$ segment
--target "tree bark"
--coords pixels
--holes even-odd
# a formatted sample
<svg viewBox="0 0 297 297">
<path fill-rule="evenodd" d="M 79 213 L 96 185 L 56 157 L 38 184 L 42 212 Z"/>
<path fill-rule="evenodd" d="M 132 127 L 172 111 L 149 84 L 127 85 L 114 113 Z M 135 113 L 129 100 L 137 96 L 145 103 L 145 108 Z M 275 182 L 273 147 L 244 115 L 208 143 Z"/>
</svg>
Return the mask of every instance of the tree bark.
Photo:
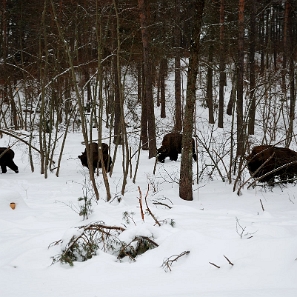
<svg viewBox="0 0 297 297">
<path fill-rule="evenodd" d="M 123 105 L 121 85 L 121 76 L 120 53 L 120 44 L 121 46 L 120 37 L 120 31 L 119 33 L 120 28 L 119 19 L 117 15 L 117 8 L 116 3 L 117 2 L 113 1 L 116 14 L 116 22 L 114 30 L 115 31 L 114 42 L 114 46 L 116 49 L 116 55 L 113 59 L 114 84 L 114 92 L 115 96 L 114 101 L 114 143 L 117 145 L 122 145 L 123 143 L 122 133 L 123 133 L 121 125 L 123 114 Z"/>
<path fill-rule="evenodd" d="M 198 71 L 199 60 L 200 38 L 200 34 L 202 21 L 202 17 L 204 8 L 205 0 L 196 0 L 193 5 L 195 10 L 194 17 L 194 22 L 192 34 L 192 41 L 190 49 L 189 65 L 188 70 L 187 90 L 185 111 L 185 115 L 183 123 L 183 137 L 182 144 L 183 152 L 181 162 L 180 176 L 179 191 L 179 195 L 182 199 L 187 200 L 193 200 L 192 181 L 193 176 L 192 167 L 192 137 L 194 120 L 193 120 L 196 97 L 196 83 Z"/>
<path fill-rule="evenodd" d="M 256 85 L 255 78 L 255 39 L 256 17 L 256 4 L 255 0 L 251 0 L 250 26 L 250 51 L 249 55 L 250 71 L 250 105 L 249 109 L 248 128 L 248 134 L 250 135 L 254 135 L 255 119 L 256 110 L 255 89 Z"/>
<path fill-rule="evenodd" d="M 181 92 L 181 65 L 180 58 L 181 60 L 180 47 L 181 36 L 180 25 L 180 0 L 175 0 L 175 18 L 174 37 L 174 41 L 176 49 L 175 54 L 175 129 L 173 129 L 177 132 L 181 132 L 182 128 L 182 114 L 181 97 L 182 99 Z"/>
<path fill-rule="evenodd" d="M 242 156 L 244 153 L 244 135 L 243 110 L 243 82 L 244 76 L 243 78 L 244 70 L 244 10 L 245 0 L 239 0 L 238 26 L 238 47 L 237 70 L 237 156 Z"/>
<path fill-rule="evenodd" d="M 166 108 L 165 91 L 165 80 L 167 73 L 167 60 L 166 58 L 162 58 L 160 64 L 160 90 L 161 108 L 161 118 L 166 118 L 166 111 L 165 106 Z"/>
<path fill-rule="evenodd" d="M 285 94 L 286 90 L 286 82 L 287 68 L 287 64 L 288 46 L 288 37 L 287 39 L 288 31 L 288 23 L 289 15 L 290 1 L 288 0 L 285 4 L 284 20 L 283 27 L 283 52 L 282 71 L 282 89 Z"/>
<path fill-rule="evenodd" d="M 211 28 L 211 43 L 209 47 L 208 56 L 207 78 L 207 102 L 209 118 L 209 122 L 210 124 L 214 124 L 214 113 L 213 94 L 213 57 L 214 47 L 212 43 L 213 43 L 214 36 L 213 32 L 213 28 Z"/>
<path fill-rule="evenodd" d="M 224 19 L 225 15 L 225 0 L 221 0 L 220 3 L 220 54 L 219 71 L 220 75 L 219 82 L 219 100 L 218 121 L 218 126 L 219 128 L 223 128 L 224 116 L 224 88 L 226 83 L 225 62 L 225 39 L 224 41 L 225 29 Z"/>
<path fill-rule="evenodd" d="M 141 30 L 143 50 L 144 73 L 145 81 L 145 98 L 142 103 L 146 105 L 147 113 L 148 142 L 149 154 L 149 158 L 155 157 L 156 153 L 156 134 L 155 127 L 154 104 L 152 86 L 152 61 L 150 49 L 150 39 L 147 24 L 148 26 L 148 3 L 145 4 L 145 0 L 138 0 L 139 13 L 140 19 Z M 141 113 L 145 112 L 144 108 Z"/>
<path fill-rule="evenodd" d="M 289 121 L 289 125 L 286 137 L 286 147 L 290 147 L 289 146 L 292 140 L 292 137 L 294 133 L 293 128 L 294 130 L 295 110 L 296 101 L 295 94 L 295 87 L 294 66 L 294 56 L 293 35 L 293 17 L 292 0 L 287 0 L 288 10 L 288 50 L 287 48 L 289 55 L 289 86 L 290 102 Z"/>
</svg>

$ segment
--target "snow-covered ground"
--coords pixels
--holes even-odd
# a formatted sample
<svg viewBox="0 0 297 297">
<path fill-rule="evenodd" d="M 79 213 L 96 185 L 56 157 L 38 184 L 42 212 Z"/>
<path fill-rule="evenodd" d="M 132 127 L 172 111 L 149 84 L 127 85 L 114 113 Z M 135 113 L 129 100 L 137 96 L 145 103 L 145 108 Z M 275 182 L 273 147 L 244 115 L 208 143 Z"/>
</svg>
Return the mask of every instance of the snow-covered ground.
<svg viewBox="0 0 297 297">
<path fill-rule="evenodd" d="M 10 170 L 5 174 L 0 174 L 0 297 L 7 297 L 118 297 L 166 297 L 178 296 L 243 297 L 296 297 L 297 292 L 297 189 L 293 184 L 283 188 L 277 187 L 272 191 L 266 188 L 243 189 L 241 197 L 232 191 L 233 186 L 218 180 L 206 180 L 194 185 L 194 201 L 184 201 L 178 197 L 178 185 L 180 158 L 176 163 L 166 160 L 165 164 L 158 164 L 155 177 L 153 173 L 154 160 L 149 160 L 147 151 L 141 152 L 140 165 L 135 185 L 129 178 L 125 195 L 121 197 L 122 175 L 121 159 L 116 161 L 113 175 L 109 179 L 112 195 L 112 202 L 106 202 L 105 189 L 101 176 L 96 177 L 99 186 L 100 198 L 99 202 L 92 201 L 93 212 L 86 221 L 78 215 L 79 205 L 78 199 L 91 186 L 84 180 L 88 175 L 77 156 L 84 150 L 81 133 L 69 133 L 59 178 L 52 172 L 46 180 L 40 173 L 37 158 L 35 172 L 31 173 L 25 144 L 18 144 L 13 147 L 16 154 L 15 161 L 19 168 L 18 175 Z M 74 267 L 58 262 L 52 265 L 52 257 L 60 254 L 62 245 L 49 245 L 61 239 L 69 239 L 77 227 L 102 220 L 107 226 L 120 226 L 127 229 L 120 235 L 122 240 L 130 241 L 136 235 L 149 236 L 159 246 L 137 257 L 135 263 L 125 258 L 120 261 L 113 254 L 99 250 L 96 256 L 85 262 L 74 262 Z M 162 226 L 156 225 L 154 219 L 147 213 L 142 221 L 139 203 L 139 186 L 143 199 L 150 184 L 147 200 L 150 209 Z M 165 271 L 162 263 L 187 251 L 191 252 L 172 262 L 171 271 Z M 11 141 L 7 135 L 0 139 L 0 146 L 6 146 Z M 123 218 L 124 212 L 130 214 L 130 225 Z M 15 210 L 10 209 L 10 202 L 16 202 Z M 164 221 L 175 221 L 174 227 Z M 160 202 L 167 205 L 154 204 Z"/>
</svg>

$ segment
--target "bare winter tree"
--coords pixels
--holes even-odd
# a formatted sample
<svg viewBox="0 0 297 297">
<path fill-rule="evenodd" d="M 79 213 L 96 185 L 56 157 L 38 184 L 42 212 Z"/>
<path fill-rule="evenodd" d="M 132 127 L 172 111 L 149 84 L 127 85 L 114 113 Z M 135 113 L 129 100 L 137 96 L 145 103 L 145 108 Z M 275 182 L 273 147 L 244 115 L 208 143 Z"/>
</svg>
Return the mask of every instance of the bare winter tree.
<svg viewBox="0 0 297 297">
<path fill-rule="evenodd" d="M 225 23 L 224 19 L 225 17 L 225 0 L 220 0 L 220 55 L 219 70 L 220 74 L 219 85 L 219 101 L 218 122 L 218 126 L 219 128 L 223 128 L 223 124 L 224 122 L 223 118 L 224 112 L 224 87 L 226 83 L 225 62 Z"/>
<path fill-rule="evenodd" d="M 255 90 L 256 85 L 255 80 L 255 46 L 256 14 L 256 4 L 255 0 L 251 0 L 250 3 L 251 8 L 250 19 L 250 51 L 249 55 L 250 71 L 250 104 L 249 115 L 248 132 L 249 136 L 254 134 L 255 122 L 256 109 Z"/>
<path fill-rule="evenodd" d="M 185 114 L 183 124 L 183 138 L 182 142 L 183 152 L 181 162 L 180 176 L 179 191 L 179 195 L 182 199 L 187 200 L 193 200 L 192 181 L 193 174 L 192 169 L 192 137 L 194 120 L 193 119 L 195 106 L 196 96 L 196 83 L 198 71 L 199 60 L 200 38 L 201 26 L 202 22 L 202 18 L 205 2 L 204 0 L 193 0 L 193 9 L 195 10 L 190 51 L 188 73 L 186 103 L 185 110 Z"/>
<path fill-rule="evenodd" d="M 181 96 L 181 60 L 180 62 L 181 57 L 180 42 L 181 38 L 180 25 L 180 0 L 175 0 L 175 15 L 174 36 L 174 42 L 176 50 L 175 53 L 175 131 L 180 132 L 182 129 L 182 117 Z"/>
<path fill-rule="evenodd" d="M 243 156 L 244 152 L 244 131 L 243 110 L 243 95 L 244 97 L 243 91 L 244 57 L 244 10 L 245 0 L 239 0 L 238 24 L 238 47 L 237 70 L 237 125 L 237 155 Z"/>
<path fill-rule="evenodd" d="M 144 76 L 145 78 L 145 94 L 142 106 L 146 105 L 146 111 L 143 108 L 142 113 L 146 112 L 148 138 L 149 158 L 155 157 L 156 153 L 156 132 L 155 127 L 154 104 L 152 86 L 152 59 L 150 49 L 150 41 L 148 25 L 148 15 L 149 3 L 147 3 L 143 0 L 138 0 L 139 13 L 140 19 L 141 30 L 143 49 Z"/>
</svg>

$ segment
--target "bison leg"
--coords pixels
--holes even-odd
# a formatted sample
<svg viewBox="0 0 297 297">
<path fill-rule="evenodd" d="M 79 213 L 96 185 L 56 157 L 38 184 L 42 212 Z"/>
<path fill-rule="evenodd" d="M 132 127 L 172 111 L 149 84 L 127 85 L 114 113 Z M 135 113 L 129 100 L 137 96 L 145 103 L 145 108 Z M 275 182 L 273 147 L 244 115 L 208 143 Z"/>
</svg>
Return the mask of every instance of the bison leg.
<svg viewBox="0 0 297 297">
<path fill-rule="evenodd" d="M 2 173 L 6 173 L 7 171 L 6 165 L 1 165 L 1 167 Z"/>
<path fill-rule="evenodd" d="M 195 162 L 197 162 L 197 156 L 195 152 L 193 152 L 193 155 L 192 155 Z"/>
<path fill-rule="evenodd" d="M 178 152 L 176 151 L 171 151 L 169 156 L 171 161 L 177 161 L 178 157 Z"/>
<path fill-rule="evenodd" d="M 112 160 L 110 156 L 109 155 L 105 158 L 104 159 L 104 165 L 107 173 L 108 172 L 109 172 L 111 168 Z"/>
<path fill-rule="evenodd" d="M 14 160 L 10 160 L 10 161 L 6 163 L 6 166 L 10 168 L 12 170 L 16 172 L 14 173 L 16 173 L 20 172 L 18 170 L 18 166 L 12 161 Z"/>
<path fill-rule="evenodd" d="M 192 140 L 192 156 L 195 162 L 197 162 L 197 157 L 195 149 L 195 143 L 193 138 Z"/>
</svg>

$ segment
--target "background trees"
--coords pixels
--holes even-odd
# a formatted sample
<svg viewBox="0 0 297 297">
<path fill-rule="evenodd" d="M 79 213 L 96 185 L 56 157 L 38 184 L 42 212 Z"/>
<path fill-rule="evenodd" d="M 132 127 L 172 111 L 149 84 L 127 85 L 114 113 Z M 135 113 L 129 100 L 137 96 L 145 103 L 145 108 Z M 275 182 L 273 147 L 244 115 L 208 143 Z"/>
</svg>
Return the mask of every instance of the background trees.
<svg viewBox="0 0 297 297">
<path fill-rule="evenodd" d="M 240 0 L 206 0 L 202 16 L 199 52 L 191 52 L 193 42 L 192 33 L 197 21 L 194 7 L 203 3 L 198 0 L 156 0 L 152 1 L 120 0 L 62 0 L 27 1 L 0 0 L 0 128 L 8 131 L 21 129 L 31 134 L 30 143 L 34 144 L 35 131 L 38 131 L 38 146 L 42 161 L 41 172 L 45 173 L 55 166 L 51 161 L 59 131 L 79 126 L 84 133 L 84 143 L 108 137 L 102 134 L 103 129 L 109 129 L 109 139 L 113 139 L 115 147 L 122 146 L 125 158 L 122 169 L 126 176 L 131 168 L 129 164 L 131 144 L 126 136 L 132 117 L 135 124 L 136 138 L 141 139 L 141 147 L 149 150 L 149 158 L 154 156 L 158 139 L 163 133 L 155 122 L 155 111 L 163 117 L 169 116 L 164 113 L 168 98 L 166 86 L 174 73 L 175 104 L 173 108 L 174 124 L 167 130 L 183 131 L 182 120 L 184 116 L 184 75 L 190 56 L 200 62 L 197 70 L 197 90 L 195 103 L 209 108 L 209 122 L 221 128 L 230 120 L 228 115 L 232 115 L 230 134 L 231 148 L 236 150 L 235 158 L 230 158 L 230 168 L 236 173 L 236 156 L 243 156 L 253 141 L 253 134 L 261 135 L 261 142 L 269 143 L 283 140 L 284 145 L 289 146 L 294 139 L 295 104 L 296 100 L 297 4 L 291 0 L 244 1 Z M 142 119 L 138 119 L 135 109 L 142 109 Z M 161 94 L 159 112 L 157 105 L 158 94 Z M 279 126 L 286 127 L 285 131 L 277 130 Z"/>
</svg>

